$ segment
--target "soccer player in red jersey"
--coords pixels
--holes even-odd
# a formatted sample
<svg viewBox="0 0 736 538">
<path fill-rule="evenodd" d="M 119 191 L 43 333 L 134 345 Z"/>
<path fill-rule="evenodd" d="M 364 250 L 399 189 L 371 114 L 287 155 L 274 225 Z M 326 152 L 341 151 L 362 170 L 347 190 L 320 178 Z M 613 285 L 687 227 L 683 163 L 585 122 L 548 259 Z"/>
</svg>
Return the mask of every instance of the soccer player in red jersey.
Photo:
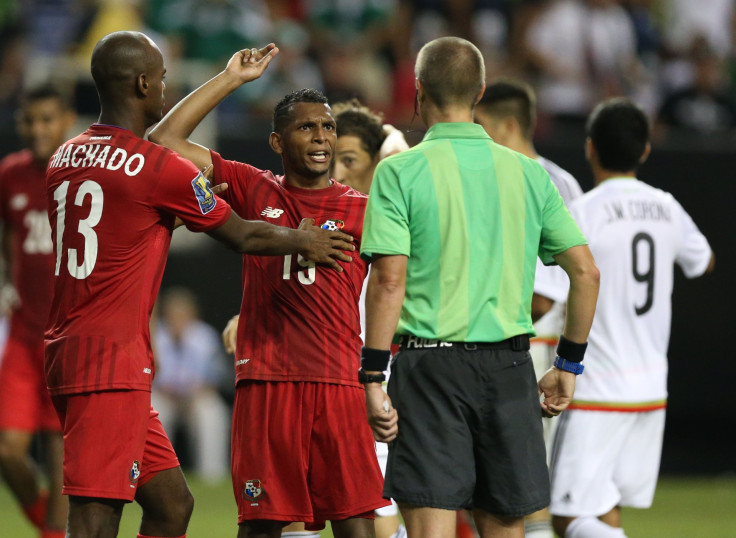
<svg viewBox="0 0 736 538">
<path fill-rule="evenodd" d="M 165 66 L 160 51 L 150 39 L 139 32 L 117 32 L 100 39 L 92 54 L 92 73 L 101 103 L 100 121 L 59 148 L 49 162 L 47 173 L 47 198 L 55 255 L 54 295 L 45 337 L 46 380 L 64 432 L 64 493 L 70 496 L 68 536 L 75 538 L 106 538 L 116 536 L 124 504 L 135 499 L 144 509 L 139 537 L 183 537 L 194 505 L 174 451 L 149 400 L 154 365 L 150 344 L 149 319 L 162 276 L 176 216 L 192 231 L 206 232 L 239 251 L 265 255 L 296 255 L 343 270 L 338 262 L 352 259 L 341 250 L 354 251 L 350 236 L 306 226 L 302 231 L 242 220 L 210 189 L 209 182 L 196 167 L 173 152 L 142 139 L 146 129 L 162 117 Z"/>
<path fill-rule="evenodd" d="M 382 479 L 375 455 L 374 442 L 370 430 L 364 427 L 365 402 L 354 373 L 358 367 L 361 343 L 358 301 L 368 266 L 354 252 L 355 260 L 341 273 L 326 271 L 295 256 L 277 258 L 243 257 L 243 294 L 235 358 L 236 380 L 232 442 L 233 487 L 238 506 L 239 536 L 279 536 L 282 526 L 293 521 L 306 521 L 308 529 L 319 529 L 330 519 L 335 537 L 373 537 L 373 510 L 388 503 L 382 499 Z M 152 132 L 151 139 L 173 149 L 202 168 L 213 164 L 215 182 L 228 182 L 229 188 L 223 195 L 243 218 L 255 218 L 290 225 L 307 216 L 324 228 L 342 229 L 360 241 L 367 196 L 330 179 L 329 172 L 336 141 L 336 124 L 325 96 L 314 90 L 301 90 L 290 93 L 275 106 L 269 144 L 282 157 L 284 176 L 230 160 L 187 139 L 197 125 L 220 102 L 241 85 L 261 76 L 263 59 L 272 58 L 279 50 L 272 43 L 262 49 L 241 50 L 232 56 L 225 70 L 177 104 Z"/>
<path fill-rule="evenodd" d="M 2 293 L 11 318 L 9 338 L 0 364 L 0 472 L 29 519 L 40 531 L 43 538 L 64 537 L 68 503 L 61 493 L 63 444 L 60 425 L 46 387 L 43 365 L 43 333 L 51 302 L 54 258 L 45 200 L 45 170 L 49 159 L 74 123 L 75 116 L 63 94 L 52 86 L 44 85 L 28 91 L 22 98 L 18 119 L 18 130 L 28 148 L 9 155 L 0 162 L 0 220 L 2 224 L 3 260 L 5 280 Z M 42 432 L 49 491 L 41 490 L 34 463 L 28 456 L 34 432 Z"/>
</svg>

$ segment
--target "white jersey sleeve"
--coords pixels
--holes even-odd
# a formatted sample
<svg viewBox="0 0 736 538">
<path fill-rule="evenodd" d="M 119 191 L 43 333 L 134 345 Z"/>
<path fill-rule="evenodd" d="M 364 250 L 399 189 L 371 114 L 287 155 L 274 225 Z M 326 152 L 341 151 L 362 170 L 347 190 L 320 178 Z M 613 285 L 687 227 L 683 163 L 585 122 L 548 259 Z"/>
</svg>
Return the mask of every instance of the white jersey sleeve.
<svg viewBox="0 0 736 538">
<path fill-rule="evenodd" d="M 702 275 L 708 267 L 712 254 L 710 246 L 707 240 L 697 227 L 690 216 L 673 197 L 673 204 L 677 207 L 680 214 L 681 230 L 682 241 L 675 260 L 680 267 L 687 278 L 694 278 Z"/>
<path fill-rule="evenodd" d="M 569 278 L 562 268 L 558 266 L 545 266 L 538 258 L 535 275 L 534 293 L 548 298 L 556 302 L 566 302 L 569 288 Z M 557 188 L 566 205 L 583 194 L 581 187 L 572 175 L 551 161 L 539 156 L 537 160 L 549 174 L 552 182 Z M 558 334 L 562 331 L 564 323 L 564 313 L 561 309 L 542 317 L 533 325 L 538 335 L 549 335 Z"/>
</svg>

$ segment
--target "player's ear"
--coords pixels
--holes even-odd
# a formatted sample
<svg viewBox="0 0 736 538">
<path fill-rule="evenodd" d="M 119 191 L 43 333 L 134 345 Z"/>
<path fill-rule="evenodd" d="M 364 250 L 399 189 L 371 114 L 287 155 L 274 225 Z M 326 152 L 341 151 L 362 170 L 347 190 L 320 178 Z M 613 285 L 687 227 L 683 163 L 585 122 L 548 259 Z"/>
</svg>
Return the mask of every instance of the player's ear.
<svg viewBox="0 0 736 538">
<path fill-rule="evenodd" d="M 148 94 L 149 83 L 146 75 L 144 73 L 137 75 L 136 82 L 136 89 L 138 93 L 144 96 Z"/>
<path fill-rule="evenodd" d="M 643 164 L 647 159 L 649 156 L 651 152 L 651 145 L 648 141 L 643 152 L 643 153 L 639 160 L 639 164 Z"/>
<path fill-rule="evenodd" d="M 585 143 L 585 155 L 587 162 L 591 162 L 594 152 L 595 154 L 595 149 L 591 138 L 587 136 Z"/>
<path fill-rule="evenodd" d="M 279 154 L 283 154 L 283 148 L 281 142 L 281 137 L 280 133 L 272 132 L 269 138 L 269 144 L 271 148 L 275 153 Z"/>
<path fill-rule="evenodd" d="M 484 82 L 481 89 L 478 94 L 473 104 L 474 106 L 478 104 L 482 98 L 486 89 L 486 85 L 485 82 Z"/>
</svg>

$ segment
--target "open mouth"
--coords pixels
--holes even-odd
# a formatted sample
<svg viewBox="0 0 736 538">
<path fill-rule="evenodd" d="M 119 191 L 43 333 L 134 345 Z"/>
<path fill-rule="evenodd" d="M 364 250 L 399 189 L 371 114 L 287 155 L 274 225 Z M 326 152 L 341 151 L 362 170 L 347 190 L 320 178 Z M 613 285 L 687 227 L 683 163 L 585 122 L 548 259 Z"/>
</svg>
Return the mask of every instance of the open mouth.
<svg viewBox="0 0 736 538">
<path fill-rule="evenodd" d="M 315 152 L 311 152 L 307 154 L 312 161 L 320 163 L 326 163 L 329 161 L 330 155 L 327 151 L 317 151 Z"/>
</svg>

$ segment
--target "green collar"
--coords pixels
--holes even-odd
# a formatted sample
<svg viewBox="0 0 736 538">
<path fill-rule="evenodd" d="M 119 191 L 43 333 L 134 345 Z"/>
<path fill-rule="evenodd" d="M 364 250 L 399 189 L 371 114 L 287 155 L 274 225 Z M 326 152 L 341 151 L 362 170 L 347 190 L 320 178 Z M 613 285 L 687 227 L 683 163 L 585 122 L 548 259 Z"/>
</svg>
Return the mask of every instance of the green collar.
<svg viewBox="0 0 736 538">
<path fill-rule="evenodd" d="M 424 136 L 423 141 L 437 139 L 458 138 L 491 139 L 485 131 L 482 126 L 474 123 L 460 122 L 454 122 L 452 123 L 437 123 L 430 127 Z"/>
</svg>

